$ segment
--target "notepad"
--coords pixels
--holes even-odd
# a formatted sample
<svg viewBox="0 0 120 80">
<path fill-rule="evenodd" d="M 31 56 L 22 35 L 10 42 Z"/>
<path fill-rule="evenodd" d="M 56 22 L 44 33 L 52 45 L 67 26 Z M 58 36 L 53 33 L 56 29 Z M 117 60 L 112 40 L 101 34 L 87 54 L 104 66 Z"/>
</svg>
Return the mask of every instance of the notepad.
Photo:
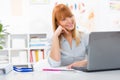
<svg viewBox="0 0 120 80">
<path fill-rule="evenodd" d="M 72 69 L 63 69 L 59 68 L 61 69 L 57 68 L 43 68 L 43 71 L 75 71 Z"/>
</svg>

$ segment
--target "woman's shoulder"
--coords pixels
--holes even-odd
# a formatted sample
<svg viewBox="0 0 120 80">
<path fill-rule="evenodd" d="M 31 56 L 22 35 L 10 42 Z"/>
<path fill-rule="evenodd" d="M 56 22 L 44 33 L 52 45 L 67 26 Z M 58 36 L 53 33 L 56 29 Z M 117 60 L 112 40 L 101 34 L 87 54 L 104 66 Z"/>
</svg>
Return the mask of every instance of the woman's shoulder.
<svg viewBox="0 0 120 80">
<path fill-rule="evenodd" d="M 81 42 L 82 42 L 86 45 L 88 45 L 89 39 L 89 34 L 91 33 L 83 32 L 79 31 L 80 39 L 81 37 Z"/>
<path fill-rule="evenodd" d="M 89 33 L 80 31 L 77 32 L 78 34 L 81 38 L 85 37 L 89 37 Z"/>
</svg>

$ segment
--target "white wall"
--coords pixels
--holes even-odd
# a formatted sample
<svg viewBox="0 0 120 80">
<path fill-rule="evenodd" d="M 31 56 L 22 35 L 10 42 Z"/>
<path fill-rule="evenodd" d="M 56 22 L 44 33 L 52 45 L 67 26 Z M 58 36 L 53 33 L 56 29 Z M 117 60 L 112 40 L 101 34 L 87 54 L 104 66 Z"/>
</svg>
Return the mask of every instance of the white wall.
<svg viewBox="0 0 120 80">
<path fill-rule="evenodd" d="M 77 23 L 77 26 L 81 26 L 78 28 L 83 29 L 83 30 L 89 28 L 84 25 L 81 23 L 88 24 L 88 19 L 87 19 L 89 14 L 88 13 L 93 10 L 95 15 L 94 22 L 94 26 L 92 26 L 92 27 L 94 31 L 105 30 L 120 30 L 120 15 L 120 11 L 110 10 L 108 2 L 111 0 L 69 0 L 69 3 L 68 0 L 50 0 L 50 3 L 46 4 L 31 4 L 30 0 L 0 0 L 0 21 L 5 25 L 10 25 L 10 27 L 8 29 L 9 32 L 12 33 L 46 33 L 50 31 L 51 31 L 52 26 L 51 23 L 51 18 L 53 6 L 54 6 L 56 2 L 59 3 L 64 3 L 69 5 L 67 6 L 77 4 L 81 2 L 85 3 L 85 7 L 84 7 L 86 11 L 85 13 L 81 14 L 79 10 L 72 10 L 75 15 Z M 15 1 L 22 2 L 21 7 L 21 13 L 17 15 L 13 14 L 14 10 L 13 12 L 12 6 L 14 6 L 12 2 L 13 1 Z M 116 22 L 114 21 L 118 21 L 117 25 Z M 17 10 L 17 7 L 16 8 Z"/>
<path fill-rule="evenodd" d="M 22 10 L 21 14 L 17 15 L 16 16 L 17 11 L 13 11 L 11 6 L 13 5 L 11 4 L 15 4 L 10 2 L 14 1 L 17 2 L 14 0 L 0 0 L 0 21 L 5 25 L 10 25 L 9 29 L 8 27 L 8 32 L 13 33 L 19 33 L 17 34 L 21 33 L 19 34 L 23 33 L 21 34 L 26 33 L 45 33 L 49 31 L 51 29 L 49 29 L 51 25 L 51 9 L 50 11 L 51 6 L 50 5 L 52 4 L 45 5 L 47 4 L 43 5 L 45 4 L 31 4 L 30 0 L 16 0 L 22 2 L 21 8 L 22 6 Z"/>
</svg>

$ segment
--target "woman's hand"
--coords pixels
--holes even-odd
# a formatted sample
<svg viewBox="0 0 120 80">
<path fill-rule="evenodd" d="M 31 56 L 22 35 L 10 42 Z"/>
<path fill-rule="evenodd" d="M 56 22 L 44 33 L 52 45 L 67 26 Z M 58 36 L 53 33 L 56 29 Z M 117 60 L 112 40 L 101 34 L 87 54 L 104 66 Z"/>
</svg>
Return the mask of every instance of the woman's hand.
<svg viewBox="0 0 120 80">
<path fill-rule="evenodd" d="M 68 69 L 71 69 L 73 67 L 83 67 L 87 65 L 87 60 L 83 60 L 81 61 L 77 61 L 67 66 Z"/>
<path fill-rule="evenodd" d="M 56 30 L 54 35 L 58 36 L 62 33 L 64 33 L 68 34 L 68 31 L 64 28 L 62 26 L 58 26 L 58 28 Z"/>
</svg>

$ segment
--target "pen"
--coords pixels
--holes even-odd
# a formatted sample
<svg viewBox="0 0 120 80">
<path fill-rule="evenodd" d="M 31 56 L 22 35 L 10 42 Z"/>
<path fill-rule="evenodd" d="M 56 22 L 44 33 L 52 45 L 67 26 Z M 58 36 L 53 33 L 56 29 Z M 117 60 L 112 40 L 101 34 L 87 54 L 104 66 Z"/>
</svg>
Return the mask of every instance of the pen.
<svg viewBox="0 0 120 80">
<path fill-rule="evenodd" d="M 43 69 L 43 71 L 73 71 L 75 70 L 69 69 Z"/>
</svg>

